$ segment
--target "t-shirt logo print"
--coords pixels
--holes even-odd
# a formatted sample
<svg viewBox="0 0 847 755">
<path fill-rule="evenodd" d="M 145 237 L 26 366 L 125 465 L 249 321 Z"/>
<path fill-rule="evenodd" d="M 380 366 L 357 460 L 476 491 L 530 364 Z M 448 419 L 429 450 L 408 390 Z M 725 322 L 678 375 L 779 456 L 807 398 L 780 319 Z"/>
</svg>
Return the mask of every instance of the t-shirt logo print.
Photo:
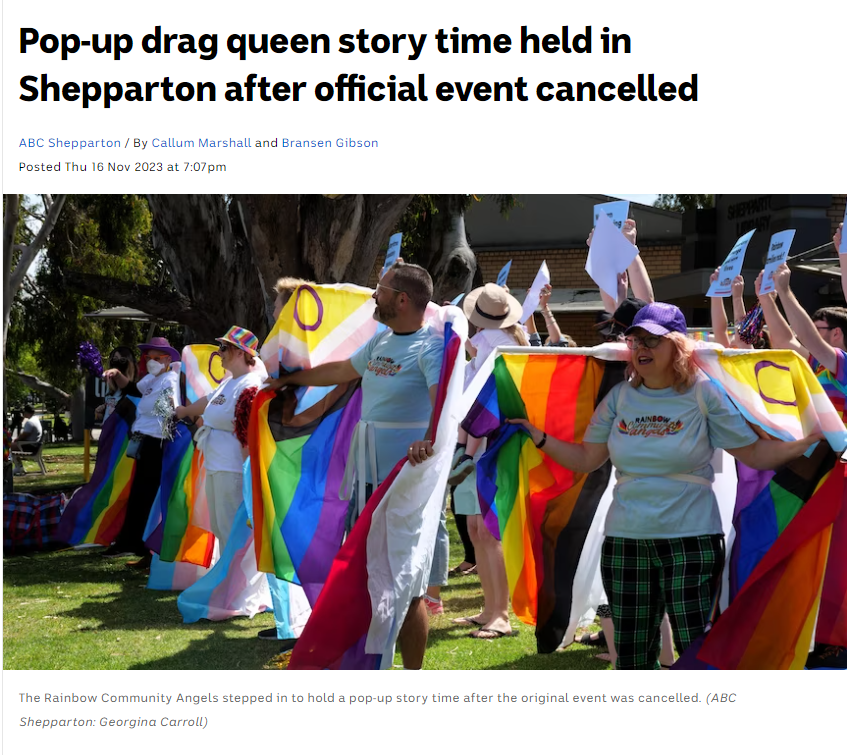
<svg viewBox="0 0 847 755">
<path fill-rule="evenodd" d="M 221 405 L 225 404 L 226 400 L 226 398 L 223 394 L 219 394 L 216 398 L 212 400 L 211 404 L 214 405 Z"/>
<path fill-rule="evenodd" d="M 624 419 L 620 420 L 617 429 L 620 434 L 631 436 L 641 436 L 645 437 L 675 435 L 683 429 L 683 422 L 659 415 L 646 416 L 638 417 L 628 422 Z"/>
<path fill-rule="evenodd" d="M 402 365 L 395 362 L 391 357 L 375 357 L 368 362 L 368 371 L 378 376 L 386 376 L 390 377 L 396 375 L 402 369 Z"/>
</svg>

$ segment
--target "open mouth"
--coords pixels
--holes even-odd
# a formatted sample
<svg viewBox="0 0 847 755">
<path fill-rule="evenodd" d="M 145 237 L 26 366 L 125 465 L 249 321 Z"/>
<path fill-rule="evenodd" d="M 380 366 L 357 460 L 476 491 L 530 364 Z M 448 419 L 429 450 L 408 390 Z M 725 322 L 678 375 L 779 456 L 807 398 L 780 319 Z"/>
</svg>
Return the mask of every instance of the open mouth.
<svg viewBox="0 0 847 755">
<path fill-rule="evenodd" d="M 637 359 L 637 364 L 640 366 L 644 366 L 649 364 L 654 361 L 652 357 L 646 356 L 639 356 Z"/>
</svg>

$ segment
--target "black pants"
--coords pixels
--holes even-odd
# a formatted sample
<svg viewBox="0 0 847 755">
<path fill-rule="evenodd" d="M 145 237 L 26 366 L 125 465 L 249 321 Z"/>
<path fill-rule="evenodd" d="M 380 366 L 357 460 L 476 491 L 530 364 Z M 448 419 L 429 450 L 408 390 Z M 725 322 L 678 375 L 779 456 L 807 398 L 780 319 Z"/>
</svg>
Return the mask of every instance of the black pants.
<svg viewBox="0 0 847 755">
<path fill-rule="evenodd" d="M 121 550 L 131 551 L 141 556 L 146 555 L 148 551 L 143 542 L 143 535 L 151 509 L 160 485 L 162 470 L 163 440 L 148 436 L 143 436 L 127 507 L 125 520 L 115 545 Z"/>
<path fill-rule="evenodd" d="M 475 550 L 469 535 L 466 515 L 456 515 L 454 499 L 455 486 L 452 486 L 450 493 L 451 507 L 456 525 L 464 550 L 464 562 L 476 565 Z"/>
</svg>

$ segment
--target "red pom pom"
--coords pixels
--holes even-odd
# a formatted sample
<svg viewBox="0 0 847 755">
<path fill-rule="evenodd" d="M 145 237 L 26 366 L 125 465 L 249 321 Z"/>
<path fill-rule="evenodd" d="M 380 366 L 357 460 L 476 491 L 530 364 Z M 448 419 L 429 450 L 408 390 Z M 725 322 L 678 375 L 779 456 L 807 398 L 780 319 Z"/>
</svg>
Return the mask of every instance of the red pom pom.
<svg viewBox="0 0 847 755">
<path fill-rule="evenodd" d="M 258 387 L 250 387 L 240 393 L 236 406 L 234 424 L 235 434 L 242 446 L 246 447 L 248 444 L 248 430 L 252 404 L 258 392 Z"/>
</svg>

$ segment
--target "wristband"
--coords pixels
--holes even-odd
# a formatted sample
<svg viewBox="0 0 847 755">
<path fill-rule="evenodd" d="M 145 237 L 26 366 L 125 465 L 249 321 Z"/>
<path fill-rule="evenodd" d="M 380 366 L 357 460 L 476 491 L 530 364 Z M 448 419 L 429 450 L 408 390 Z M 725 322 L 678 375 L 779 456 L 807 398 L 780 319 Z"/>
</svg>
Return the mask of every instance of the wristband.
<svg viewBox="0 0 847 755">
<path fill-rule="evenodd" d="M 540 449 L 545 445 L 547 441 L 547 437 L 548 437 L 546 432 L 544 432 L 543 436 L 540 442 L 536 444 L 536 448 Z"/>
</svg>

